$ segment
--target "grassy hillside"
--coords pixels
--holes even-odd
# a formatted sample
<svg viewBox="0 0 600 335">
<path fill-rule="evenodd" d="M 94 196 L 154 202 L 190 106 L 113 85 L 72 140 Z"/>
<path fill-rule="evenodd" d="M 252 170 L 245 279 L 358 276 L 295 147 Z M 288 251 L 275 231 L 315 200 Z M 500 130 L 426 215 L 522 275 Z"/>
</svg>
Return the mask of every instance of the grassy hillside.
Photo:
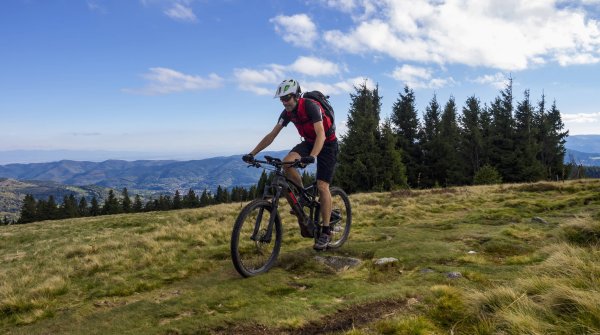
<svg viewBox="0 0 600 335">
<path fill-rule="evenodd" d="M 0 334 L 300 334 L 334 333 L 339 334 L 592 334 L 600 332 L 600 180 L 474 187 L 352 195 L 354 219 L 349 242 L 337 252 L 314 253 L 311 241 L 303 238 L 284 207 L 284 241 L 278 265 L 265 275 L 243 280 L 234 270 L 229 257 L 229 239 L 232 225 L 242 204 L 229 204 L 200 209 L 87 218 L 0 227 Z M 363 262 L 356 268 L 333 270 L 314 256 L 335 256 L 357 257 Z M 395 256 L 399 262 L 377 267 L 373 260 Z"/>
</svg>

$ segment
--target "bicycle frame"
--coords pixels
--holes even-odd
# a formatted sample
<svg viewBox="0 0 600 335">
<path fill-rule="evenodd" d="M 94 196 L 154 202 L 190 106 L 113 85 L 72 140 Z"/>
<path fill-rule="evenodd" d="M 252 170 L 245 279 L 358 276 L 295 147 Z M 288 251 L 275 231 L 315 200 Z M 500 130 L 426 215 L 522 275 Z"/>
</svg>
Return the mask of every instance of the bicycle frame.
<svg viewBox="0 0 600 335">
<path fill-rule="evenodd" d="M 282 162 L 281 160 L 266 156 L 266 161 L 255 161 L 255 166 L 260 167 L 260 163 L 265 163 L 274 166 L 275 175 L 271 183 L 264 188 L 262 199 L 266 200 L 270 199 L 272 205 L 270 218 L 266 232 L 261 238 L 258 238 L 264 209 L 260 209 L 251 238 L 254 241 L 265 243 L 270 243 L 276 216 L 278 212 L 279 202 L 284 191 L 288 193 L 293 201 L 292 208 L 300 216 L 302 221 L 312 220 L 317 227 L 320 216 L 320 204 L 316 200 L 317 193 L 316 190 L 316 182 L 305 188 L 304 188 L 287 177 L 282 171 L 283 165 L 298 165 L 298 162 Z M 308 199 L 309 203 L 305 204 L 310 210 L 308 217 L 301 207 L 293 208 L 299 205 L 298 196 Z M 293 185 L 299 194 L 295 193 L 290 185 Z"/>
</svg>

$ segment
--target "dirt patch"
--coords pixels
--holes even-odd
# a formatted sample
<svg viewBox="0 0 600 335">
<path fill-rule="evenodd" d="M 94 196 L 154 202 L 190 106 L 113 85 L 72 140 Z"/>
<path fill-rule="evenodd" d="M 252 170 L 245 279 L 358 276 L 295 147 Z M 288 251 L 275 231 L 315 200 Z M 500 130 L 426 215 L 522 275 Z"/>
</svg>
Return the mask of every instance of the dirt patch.
<svg viewBox="0 0 600 335">
<path fill-rule="evenodd" d="M 259 324 L 239 325 L 231 325 L 230 327 L 213 330 L 210 334 L 235 334 L 258 335 L 274 334 L 287 335 L 307 335 L 326 334 L 334 332 L 346 331 L 356 327 L 362 326 L 393 314 L 398 311 L 405 309 L 409 304 L 406 299 L 396 299 L 392 300 L 379 301 L 360 305 L 353 306 L 349 308 L 340 310 L 334 314 L 309 323 L 298 329 L 292 329 L 270 328 Z"/>
</svg>

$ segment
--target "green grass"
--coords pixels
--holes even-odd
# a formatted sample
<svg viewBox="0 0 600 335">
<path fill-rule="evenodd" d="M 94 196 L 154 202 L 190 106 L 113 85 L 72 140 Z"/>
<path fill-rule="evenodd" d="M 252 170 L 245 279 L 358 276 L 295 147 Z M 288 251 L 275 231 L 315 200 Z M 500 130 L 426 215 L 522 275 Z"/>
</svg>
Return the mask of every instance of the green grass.
<svg viewBox="0 0 600 335">
<path fill-rule="evenodd" d="M 600 179 L 568 182 L 486 186 L 352 195 L 353 225 L 348 243 L 337 251 L 329 251 L 324 254 L 361 258 L 362 265 L 339 273 L 316 260 L 310 239 L 302 239 L 286 205 L 281 211 L 284 224 L 284 241 L 277 266 L 266 274 L 244 280 L 235 272 L 229 258 L 229 237 L 241 204 L 221 205 L 199 209 L 87 218 L 0 227 L 0 334 L 114 334 L 309 333 L 316 329 L 339 334 L 600 334 Z M 378 268 L 372 260 L 383 257 L 396 257 L 400 262 Z M 448 278 L 448 272 L 461 272 L 461 278 Z M 531 221 L 533 217 L 542 217 L 548 224 Z"/>
</svg>

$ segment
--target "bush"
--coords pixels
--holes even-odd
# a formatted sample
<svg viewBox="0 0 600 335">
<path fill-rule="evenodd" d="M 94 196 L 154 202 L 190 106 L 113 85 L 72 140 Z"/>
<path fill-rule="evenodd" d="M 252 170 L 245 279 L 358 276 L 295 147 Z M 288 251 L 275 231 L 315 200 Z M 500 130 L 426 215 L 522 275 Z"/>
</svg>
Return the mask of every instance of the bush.
<svg viewBox="0 0 600 335">
<path fill-rule="evenodd" d="M 502 178 L 498 171 L 493 167 L 487 164 L 486 164 L 476 172 L 473 182 L 476 186 L 477 185 L 498 184 L 502 182 Z"/>
</svg>

